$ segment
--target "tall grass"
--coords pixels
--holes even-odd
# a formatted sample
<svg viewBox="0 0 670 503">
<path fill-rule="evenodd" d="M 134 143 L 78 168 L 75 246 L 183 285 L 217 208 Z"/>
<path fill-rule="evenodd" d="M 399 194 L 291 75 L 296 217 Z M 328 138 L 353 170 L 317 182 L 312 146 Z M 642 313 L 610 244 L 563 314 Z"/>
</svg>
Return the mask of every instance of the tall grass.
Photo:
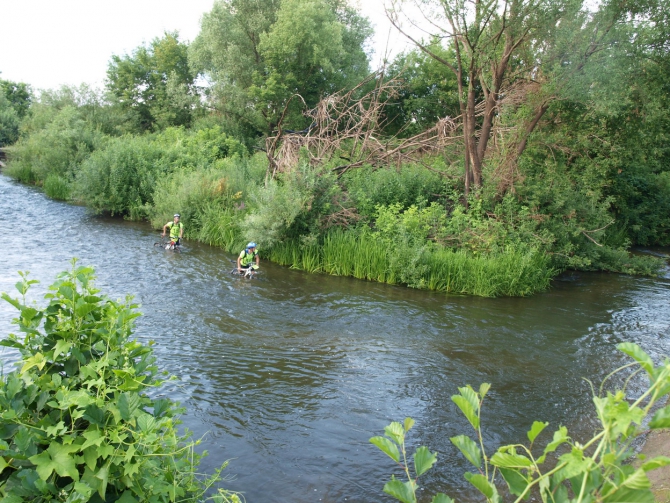
<svg viewBox="0 0 670 503">
<path fill-rule="evenodd" d="M 192 218 L 191 223 L 195 228 L 194 232 L 190 232 L 190 235 L 199 241 L 206 243 L 210 245 L 217 246 L 231 252 L 235 251 L 242 246 L 242 236 L 234 214 L 233 210 L 221 207 L 219 204 L 209 203 L 206 207 L 202 208 L 201 212 Z"/>
<path fill-rule="evenodd" d="M 486 297 L 509 296 L 524 296 L 548 289 L 552 277 L 557 273 L 551 267 L 547 256 L 539 252 L 508 249 L 478 256 L 464 251 L 453 251 L 437 247 L 433 249 L 422 248 L 408 249 L 404 246 L 390 247 L 388 242 L 369 232 L 336 230 L 327 234 L 320 245 L 302 245 L 298 242 L 283 242 L 277 244 L 267 251 L 269 260 L 298 269 L 393 284 L 401 284 L 411 287 L 458 294 L 468 294 Z"/>
<path fill-rule="evenodd" d="M 46 195 L 51 198 L 57 200 L 66 201 L 70 199 L 71 188 L 66 178 L 53 173 L 48 175 L 44 181 L 43 188 Z"/>
</svg>

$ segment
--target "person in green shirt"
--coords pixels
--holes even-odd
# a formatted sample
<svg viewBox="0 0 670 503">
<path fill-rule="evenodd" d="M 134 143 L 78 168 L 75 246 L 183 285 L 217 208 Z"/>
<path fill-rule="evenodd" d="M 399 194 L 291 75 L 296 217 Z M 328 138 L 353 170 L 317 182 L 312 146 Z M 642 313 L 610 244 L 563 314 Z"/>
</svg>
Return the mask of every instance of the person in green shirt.
<svg viewBox="0 0 670 503">
<path fill-rule="evenodd" d="M 259 267 L 259 258 L 258 254 L 256 250 L 256 242 L 249 242 L 246 247 L 239 255 L 237 261 L 237 266 L 238 272 L 242 273 L 245 270 L 251 267 L 255 269 Z M 253 266 L 255 261 L 255 267 Z"/>
<path fill-rule="evenodd" d="M 168 227 L 170 230 L 170 237 L 171 245 L 176 246 L 180 245 L 183 235 L 183 231 L 184 227 L 180 220 L 180 214 L 174 214 L 174 221 L 166 223 L 163 227 L 163 231 L 162 236 L 165 237 Z"/>
</svg>

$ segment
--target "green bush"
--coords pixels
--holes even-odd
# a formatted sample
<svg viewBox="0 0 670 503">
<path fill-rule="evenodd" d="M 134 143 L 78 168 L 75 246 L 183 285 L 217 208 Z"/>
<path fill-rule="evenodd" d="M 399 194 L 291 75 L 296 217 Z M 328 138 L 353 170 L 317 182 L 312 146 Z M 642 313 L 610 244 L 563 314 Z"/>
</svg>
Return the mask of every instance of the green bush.
<svg viewBox="0 0 670 503">
<path fill-rule="evenodd" d="M 194 449 L 196 444 L 177 432 L 179 407 L 168 399 L 152 399 L 146 393 L 162 383 L 151 348 L 130 339 L 134 319 L 139 315 L 129 297 L 123 302 L 112 301 L 93 287 L 93 269 L 77 266 L 73 259 L 73 270 L 60 274 L 45 296 L 49 304 L 44 308 L 29 306 L 25 299 L 30 286 L 37 282 L 22 274 L 16 286 L 21 296 L 13 299 L 4 292 L 1 297 L 20 311 L 14 322 L 24 336 L 11 335 L 0 343 L 21 351 L 20 369 L 2 376 L 0 388 L 0 494 L 4 502 L 11 503 L 27 501 L 98 502 L 108 501 L 143 502 L 203 501 L 204 495 L 220 478 L 219 471 L 209 477 L 201 477 L 196 471 L 201 457 Z M 220 490 L 214 499 L 221 501 L 239 501 L 236 495 Z"/>
<path fill-rule="evenodd" d="M 166 174 L 165 168 L 160 161 L 163 155 L 162 149 L 152 141 L 150 136 L 138 137 L 132 135 L 111 139 L 105 148 L 95 151 L 83 164 L 76 179 L 76 195 L 96 212 L 107 212 L 130 217 L 132 219 L 140 219 L 146 217 L 146 205 L 151 203 L 157 181 Z"/>
<path fill-rule="evenodd" d="M 343 185 L 360 214 L 367 217 L 373 217 L 379 205 L 386 206 L 398 204 L 404 209 L 414 205 L 421 206 L 431 202 L 444 202 L 446 197 L 444 180 L 437 172 L 427 170 L 423 166 L 403 165 L 396 169 L 389 167 L 378 169 L 368 166 L 354 170 L 345 174 L 342 178 Z"/>
<path fill-rule="evenodd" d="M 82 118 L 76 107 L 68 106 L 60 110 L 51 112 L 46 122 L 42 127 L 22 136 L 12 148 L 12 158 L 8 175 L 15 176 L 22 181 L 27 181 L 26 173 L 30 170 L 32 179 L 37 182 L 43 182 L 51 174 L 73 178 L 82 162 L 90 156 L 93 151 L 104 145 L 108 137 L 97 130 Z"/>
</svg>

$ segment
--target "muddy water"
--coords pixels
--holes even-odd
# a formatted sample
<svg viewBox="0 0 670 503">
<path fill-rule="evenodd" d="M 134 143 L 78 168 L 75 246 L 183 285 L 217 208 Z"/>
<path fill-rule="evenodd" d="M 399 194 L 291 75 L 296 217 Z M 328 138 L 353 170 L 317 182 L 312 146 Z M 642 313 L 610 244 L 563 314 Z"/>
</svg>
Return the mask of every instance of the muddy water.
<svg viewBox="0 0 670 503">
<path fill-rule="evenodd" d="M 394 469 L 392 461 L 367 442 L 391 421 L 410 416 L 417 420 L 410 441 L 438 451 L 438 463 L 425 479 L 426 493 L 440 490 L 458 499 L 473 495 L 462 475 L 469 467 L 447 438 L 470 431 L 450 399 L 460 385 L 490 382 L 493 388 L 484 405 L 485 442 L 492 449 L 501 443 L 522 441 L 533 420 L 548 420 L 553 427 L 565 424 L 576 438 L 585 437 L 594 421 L 587 379 L 597 382 L 625 360 L 614 347 L 621 341 L 637 342 L 656 359 L 670 352 L 670 275 L 660 279 L 635 278 L 610 274 L 567 274 L 555 281 L 550 292 L 523 299 L 487 299 L 442 295 L 336 277 L 310 275 L 262 262 L 262 276 L 250 282 L 229 275 L 233 256 L 204 245 L 187 242 L 181 255 L 156 249 L 152 245 L 158 235 L 146 225 L 90 216 L 84 208 L 50 201 L 39 192 L 0 176 L 0 210 L 4 223 L 0 269 L 0 291 L 11 292 L 20 269 L 43 281 L 32 293 L 37 300 L 58 271 L 67 269 L 72 256 L 97 269 L 98 287 L 115 299 L 133 293 L 144 314 L 138 321 L 136 335 L 142 341 L 154 340 L 159 365 L 180 379 L 163 392 L 182 403 L 187 411 L 183 419 L 210 453 L 202 465 L 208 472 L 230 458 L 227 487 L 244 492 L 247 502 L 366 502 L 391 501 L 380 490 Z M 0 303 L 0 335 L 11 331 L 12 307 Z M 7 371 L 16 359 L 14 352 L 0 348 L 0 359 Z"/>
</svg>

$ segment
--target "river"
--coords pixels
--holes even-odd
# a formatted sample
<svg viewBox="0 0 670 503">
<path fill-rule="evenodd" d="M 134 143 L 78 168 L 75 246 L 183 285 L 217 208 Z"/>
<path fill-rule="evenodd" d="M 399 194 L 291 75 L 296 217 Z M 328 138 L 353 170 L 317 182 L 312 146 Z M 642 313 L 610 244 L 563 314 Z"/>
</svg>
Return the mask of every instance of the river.
<svg viewBox="0 0 670 503">
<path fill-rule="evenodd" d="M 369 437 L 382 434 L 387 423 L 410 416 L 417 421 L 410 435 L 411 451 L 420 444 L 438 452 L 438 465 L 419 481 L 429 494 L 439 490 L 461 500 L 475 495 L 462 475 L 470 468 L 448 438 L 472 432 L 450 399 L 462 385 L 493 384 L 482 413 L 486 444 L 492 450 L 501 443 L 522 442 L 533 420 L 550 421 L 550 428 L 566 425 L 575 438 L 585 438 L 595 423 L 587 378 L 596 382 L 627 360 L 614 348 L 618 342 L 633 341 L 657 359 L 670 353 L 670 273 L 659 279 L 599 273 L 568 273 L 555 280 L 550 291 L 528 298 L 488 299 L 440 294 L 323 275 L 311 275 L 261 261 L 263 275 L 251 281 L 230 276 L 233 256 L 206 245 L 187 242 L 181 255 L 152 247 L 158 235 L 145 224 L 92 216 L 82 207 L 51 201 L 38 191 L 0 176 L 0 210 L 4 224 L 0 282 L 0 291 L 13 292 L 19 269 L 42 281 L 31 294 L 38 302 L 57 272 L 67 269 L 72 256 L 97 269 L 97 286 L 114 299 L 133 293 L 144 314 L 137 322 L 136 337 L 143 342 L 154 340 L 159 367 L 180 378 L 163 391 L 186 407 L 184 422 L 210 453 L 201 466 L 209 472 L 228 459 L 226 487 L 243 492 L 248 503 L 295 502 L 391 502 L 381 489 L 392 473 L 401 475 L 392 461 L 368 442 Z M 0 302 L 0 335 L 12 331 L 13 308 Z M 0 348 L 0 358 L 7 372 L 17 356 L 8 348 Z"/>
</svg>

